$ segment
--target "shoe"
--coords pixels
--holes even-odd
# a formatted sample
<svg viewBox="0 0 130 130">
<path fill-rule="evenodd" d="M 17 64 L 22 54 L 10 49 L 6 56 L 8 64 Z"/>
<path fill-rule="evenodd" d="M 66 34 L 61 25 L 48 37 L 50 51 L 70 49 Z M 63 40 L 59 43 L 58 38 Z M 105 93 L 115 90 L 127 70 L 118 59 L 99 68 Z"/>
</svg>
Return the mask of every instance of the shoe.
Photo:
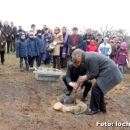
<svg viewBox="0 0 130 130">
<path fill-rule="evenodd" d="M 100 110 L 94 111 L 91 110 L 91 111 L 84 113 L 87 115 L 91 115 L 96 114 L 100 112 Z"/>
<path fill-rule="evenodd" d="M 68 90 L 70 91 L 66 92 L 66 96 L 70 96 L 70 95 L 72 91 L 73 90 Z"/>
<path fill-rule="evenodd" d="M 100 109 L 101 112 L 106 113 L 106 109 Z"/>
<path fill-rule="evenodd" d="M 80 100 L 84 102 L 87 101 L 87 97 L 82 96 L 84 97 L 80 98 L 82 99 Z"/>
<path fill-rule="evenodd" d="M 20 71 L 22 72 L 23 70 L 21 67 Z"/>
</svg>

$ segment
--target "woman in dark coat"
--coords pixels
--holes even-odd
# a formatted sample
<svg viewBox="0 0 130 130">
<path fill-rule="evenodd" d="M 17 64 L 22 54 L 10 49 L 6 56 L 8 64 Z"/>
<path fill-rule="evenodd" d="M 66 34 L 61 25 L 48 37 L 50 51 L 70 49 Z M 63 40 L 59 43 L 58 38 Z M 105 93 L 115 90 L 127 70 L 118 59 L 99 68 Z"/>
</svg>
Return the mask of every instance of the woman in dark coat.
<svg viewBox="0 0 130 130">
<path fill-rule="evenodd" d="M 5 51 L 5 47 L 6 41 L 4 35 L 2 35 L 2 31 L 0 29 L 0 50 L 1 60 L 1 64 L 4 64 L 5 58 L 4 60 Z"/>
</svg>

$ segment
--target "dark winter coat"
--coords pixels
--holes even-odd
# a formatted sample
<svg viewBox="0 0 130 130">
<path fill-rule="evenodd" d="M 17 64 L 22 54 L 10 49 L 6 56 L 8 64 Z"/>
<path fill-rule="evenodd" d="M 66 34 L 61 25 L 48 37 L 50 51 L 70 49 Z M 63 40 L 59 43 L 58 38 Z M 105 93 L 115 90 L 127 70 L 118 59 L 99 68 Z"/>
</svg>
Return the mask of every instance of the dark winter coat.
<svg viewBox="0 0 130 130">
<path fill-rule="evenodd" d="M 7 28 L 6 26 L 3 26 L 3 33 L 6 38 L 7 43 L 8 42 L 11 42 L 12 40 L 12 35 L 11 37 L 12 33 L 12 29 L 8 24 Z M 8 36 L 9 37 L 6 37 L 6 33 Z"/>
<path fill-rule="evenodd" d="M 11 38 L 14 39 L 17 32 L 17 27 L 14 26 L 12 29 L 12 35 L 13 33 L 14 37 Z"/>
<path fill-rule="evenodd" d="M 15 36 L 17 39 L 18 41 L 20 39 L 20 35 L 21 33 L 25 33 L 26 36 L 26 32 L 25 31 L 21 29 L 22 30 L 17 30 L 15 34 Z"/>
<path fill-rule="evenodd" d="M 76 41 L 75 45 L 76 49 L 78 48 L 82 48 L 81 47 L 83 43 L 82 36 L 78 34 L 77 35 Z M 70 50 L 70 53 L 72 53 L 71 47 L 72 49 L 73 45 L 73 35 L 70 35 L 68 41 L 68 46 Z"/>
<path fill-rule="evenodd" d="M 86 68 L 84 63 L 83 63 L 77 68 L 76 68 L 72 65 L 74 64 L 69 64 L 67 68 L 66 77 L 67 84 L 68 84 L 72 81 L 77 81 L 77 80 L 80 74 L 80 76 L 82 76 L 86 74 L 87 72 L 87 66 Z"/>
<path fill-rule="evenodd" d="M 21 39 L 17 41 L 16 44 L 16 56 L 17 58 L 22 57 L 27 57 L 28 56 L 28 52 L 27 49 L 28 51 L 27 46 L 27 42 L 28 41 L 24 40 Z"/>
<path fill-rule="evenodd" d="M 3 51 L 5 51 L 6 40 L 3 34 L 2 36 L 1 34 L 0 39 L 0 52 Z M 4 45 L 1 45 L 1 41 L 3 44 Z"/>
<path fill-rule="evenodd" d="M 122 65 L 127 66 L 126 58 L 128 60 L 129 59 L 128 52 L 126 49 L 122 50 L 124 49 L 120 49 L 117 53 L 116 60 L 116 64 L 118 64 Z"/>
<path fill-rule="evenodd" d="M 98 85 L 104 94 L 105 94 L 118 84 L 122 81 L 122 75 L 116 64 L 110 59 L 103 55 L 95 52 L 83 52 L 83 62 L 85 62 L 85 64 L 88 69 L 89 73 L 87 75 L 87 79 L 90 80 L 94 79 L 95 78 Z"/>
<path fill-rule="evenodd" d="M 40 55 L 38 46 L 38 42 L 36 38 L 28 38 L 27 41 L 28 55 L 30 57 L 39 56 Z"/>
<path fill-rule="evenodd" d="M 36 38 L 38 42 L 39 53 L 45 53 L 45 47 L 44 42 L 41 36 L 37 36 Z"/>
<path fill-rule="evenodd" d="M 87 40 L 95 39 L 94 35 L 90 34 L 91 35 L 84 34 L 83 37 L 83 41 L 86 40 L 87 42 L 87 44 L 91 43 Z"/>
</svg>

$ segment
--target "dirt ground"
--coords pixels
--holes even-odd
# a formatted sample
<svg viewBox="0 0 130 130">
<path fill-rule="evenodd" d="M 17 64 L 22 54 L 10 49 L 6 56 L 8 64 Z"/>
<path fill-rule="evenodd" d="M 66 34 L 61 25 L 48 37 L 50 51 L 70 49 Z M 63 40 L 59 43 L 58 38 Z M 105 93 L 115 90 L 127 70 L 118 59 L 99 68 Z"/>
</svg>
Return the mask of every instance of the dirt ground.
<svg viewBox="0 0 130 130">
<path fill-rule="evenodd" d="M 130 122 L 130 76 L 128 71 L 124 78 L 123 82 L 117 86 L 105 96 L 105 100 L 107 105 L 107 113 L 105 114 L 100 112 L 100 113 L 92 116 L 88 116 L 84 114 L 78 115 L 74 115 L 70 113 L 56 112 L 58 111 L 53 110 L 53 106 L 56 101 L 58 96 L 63 94 L 67 91 L 61 79 L 59 82 L 51 82 L 37 81 L 35 78 L 33 73 L 28 71 L 20 72 L 19 69 L 19 60 L 15 58 L 15 54 L 6 54 L 5 61 L 5 65 L 0 65 L 0 72 L 3 74 L 0 77 L 0 130 L 130 130 L 130 126 L 128 127 L 118 127 L 114 126 L 112 127 L 108 127 L 96 126 L 96 122 L 110 122 L 115 123 L 116 121 L 125 123 L 126 122 Z M 81 98 L 82 94 L 80 92 L 77 97 Z M 90 97 L 90 93 L 89 98 L 87 102 L 89 105 Z"/>
</svg>

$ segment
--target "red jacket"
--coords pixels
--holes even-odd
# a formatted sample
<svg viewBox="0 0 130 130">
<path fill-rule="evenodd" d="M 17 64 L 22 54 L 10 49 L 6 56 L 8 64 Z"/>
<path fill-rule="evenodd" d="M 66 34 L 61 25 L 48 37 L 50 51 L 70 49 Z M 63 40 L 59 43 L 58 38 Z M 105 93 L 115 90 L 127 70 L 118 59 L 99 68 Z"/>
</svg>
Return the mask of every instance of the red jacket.
<svg viewBox="0 0 130 130">
<path fill-rule="evenodd" d="M 86 48 L 87 53 L 88 52 L 92 51 L 93 52 L 98 52 L 98 47 L 95 45 L 89 44 Z"/>
</svg>

